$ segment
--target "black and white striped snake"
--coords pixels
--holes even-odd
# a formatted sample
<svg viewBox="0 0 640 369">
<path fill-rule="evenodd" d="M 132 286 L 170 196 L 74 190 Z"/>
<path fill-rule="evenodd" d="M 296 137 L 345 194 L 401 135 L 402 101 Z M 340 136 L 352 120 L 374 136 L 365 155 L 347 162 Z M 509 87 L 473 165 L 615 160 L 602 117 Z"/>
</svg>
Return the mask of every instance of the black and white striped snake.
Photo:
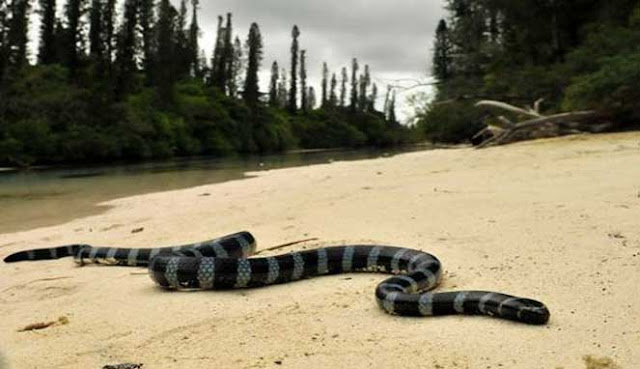
<svg viewBox="0 0 640 369">
<path fill-rule="evenodd" d="M 432 316 L 456 314 L 487 315 L 530 324 L 545 324 L 549 318 L 549 311 L 543 303 L 533 300 L 494 292 L 476 291 L 465 291 L 438 293 L 428 292 L 439 284 L 442 274 L 440 261 L 431 254 L 413 249 L 376 245 L 353 245 L 321 248 L 269 257 L 249 258 L 256 250 L 255 238 L 249 232 L 241 232 L 205 242 L 172 247 L 156 248 L 132 248 L 94 247 L 87 245 L 73 245 L 24 251 L 13 254 L 3 260 L 8 263 L 21 261 L 55 259 L 72 255 L 78 264 L 93 263 L 127 266 L 148 266 L 151 278 L 160 286 L 172 289 L 227 289 L 263 286 L 294 281 L 314 276 L 353 272 L 378 272 L 395 274 L 379 284 L 376 289 L 375 296 L 380 307 L 390 314 L 413 316 Z"/>
</svg>

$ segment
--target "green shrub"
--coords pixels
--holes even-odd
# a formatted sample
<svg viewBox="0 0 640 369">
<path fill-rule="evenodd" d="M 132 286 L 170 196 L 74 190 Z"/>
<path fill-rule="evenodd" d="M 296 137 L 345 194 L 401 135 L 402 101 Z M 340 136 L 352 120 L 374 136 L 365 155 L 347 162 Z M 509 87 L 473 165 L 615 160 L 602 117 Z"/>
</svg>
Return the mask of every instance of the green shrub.
<svg viewBox="0 0 640 369">
<path fill-rule="evenodd" d="M 448 103 L 431 103 L 419 118 L 417 125 L 418 129 L 422 131 L 424 137 L 432 142 L 443 143 L 459 143 L 466 142 L 484 127 L 482 120 L 482 112 L 471 104 L 456 102 Z"/>
<path fill-rule="evenodd" d="M 573 83 L 567 90 L 564 106 L 566 110 L 587 109 L 596 109 L 607 113 L 624 122 L 631 122 L 640 120 L 640 52 L 627 55 L 620 55 L 604 59 L 601 68 L 594 72 L 576 78 Z"/>
</svg>

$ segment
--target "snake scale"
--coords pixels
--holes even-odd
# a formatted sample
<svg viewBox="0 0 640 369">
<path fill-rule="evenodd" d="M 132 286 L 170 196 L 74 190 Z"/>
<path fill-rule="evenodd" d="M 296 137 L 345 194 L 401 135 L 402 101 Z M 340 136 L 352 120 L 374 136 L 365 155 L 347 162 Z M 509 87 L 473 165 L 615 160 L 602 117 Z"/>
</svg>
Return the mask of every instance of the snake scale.
<svg viewBox="0 0 640 369">
<path fill-rule="evenodd" d="M 435 316 L 457 314 L 486 315 L 529 324 L 545 324 L 549 318 L 549 311 L 543 303 L 530 299 L 517 297 L 495 292 L 477 291 L 464 291 L 437 293 L 429 292 L 439 284 L 442 274 L 441 263 L 436 257 L 428 253 L 407 248 L 376 245 L 352 245 L 320 248 L 270 257 L 248 258 L 256 252 L 256 241 L 249 232 L 240 232 L 204 242 L 173 247 L 153 248 L 135 248 L 93 247 L 89 245 L 72 245 L 23 251 L 10 255 L 3 260 L 8 263 L 22 261 L 55 259 L 72 256 L 78 264 L 93 263 L 126 266 L 147 266 L 151 277 L 158 285 L 171 289 L 227 289 L 263 286 L 294 281 L 315 276 L 354 272 L 376 272 L 394 274 L 378 285 L 374 293 L 380 308 L 391 314 L 409 316 Z"/>
</svg>

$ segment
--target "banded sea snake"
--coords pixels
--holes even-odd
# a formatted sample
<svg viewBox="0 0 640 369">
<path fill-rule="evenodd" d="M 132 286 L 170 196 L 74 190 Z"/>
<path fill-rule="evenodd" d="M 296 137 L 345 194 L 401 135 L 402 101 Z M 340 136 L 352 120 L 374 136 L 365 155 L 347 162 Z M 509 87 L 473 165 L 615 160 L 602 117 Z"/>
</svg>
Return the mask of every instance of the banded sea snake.
<svg viewBox="0 0 640 369">
<path fill-rule="evenodd" d="M 153 248 L 133 248 L 95 247 L 80 244 L 24 251 L 12 254 L 3 260 L 8 263 L 23 261 L 55 259 L 72 256 L 77 264 L 94 263 L 125 266 L 147 266 L 151 277 L 158 285 L 171 289 L 227 289 L 263 286 L 294 281 L 314 276 L 354 272 L 375 272 L 395 274 L 380 283 L 375 290 L 375 297 L 380 307 L 390 314 L 410 316 L 432 316 L 456 314 L 487 315 L 529 324 L 545 324 L 549 318 L 549 311 L 542 302 L 495 292 L 477 291 L 466 291 L 435 293 L 429 292 L 439 284 L 442 274 L 441 264 L 436 257 L 428 253 L 412 249 L 377 245 L 353 245 L 321 248 L 269 257 L 248 258 L 256 252 L 256 241 L 249 232 L 241 232 L 204 242 L 173 247 Z"/>
</svg>

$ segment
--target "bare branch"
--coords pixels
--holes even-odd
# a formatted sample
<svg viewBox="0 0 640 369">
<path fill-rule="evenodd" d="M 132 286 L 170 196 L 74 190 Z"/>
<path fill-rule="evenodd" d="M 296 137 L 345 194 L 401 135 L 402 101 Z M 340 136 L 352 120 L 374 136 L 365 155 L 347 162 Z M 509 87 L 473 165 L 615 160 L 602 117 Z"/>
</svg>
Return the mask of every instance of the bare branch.
<svg viewBox="0 0 640 369">
<path fill-rule="evenodd" d="M 478 149 L 501 144 L 508 143 L 514 134 L 519 131 L 528 130 L 534 131 L 538 128 L 543 126 L 552 125 L 560 126 L 584 120 L 598 118 L 599 114 L 595 111 L 578 111 L 556 114 L 551 116 L 539 117 L 521 122 L 514 125 L 505 130 L 496 131 L 490 126 L 481 131 L 476 137 L 480 137 L 489 130 L 494 136 L 488 139 L 477 146 Z M 566 133 L 574 133 L 580 131 L 573 128 L 562 131 Z"/>
<path fill-rule="evenodd" d="M 500 101 L 488 100 L 481 100 L 474 105 L 477 107 L 493 107 L 509 111 L 515 113 L 521 114 L 533 117 L 541 117 L 541 115 L 535 111 L 522 109 L 506 103 Z"/>
<path fill-rule="evenodd" d="M 518 123 L 513 127 L 513 131 L 523 129 L 542 124 L 553 123 L 563 123 L 563 122 L 580 120 L 590 118 L 597 116 L 597 112 L 593 111 L 578 111 L 574 112 L 571 112 L 542 117 Z"/>
<path fill-rule="evenodd" d="M 545 100 L 545 98 L 539 98 L 534 104 L 534 109 L 535 113 L 540 114 L 540 109 L 542 102 L 546 101 Z"/>
</svg>

